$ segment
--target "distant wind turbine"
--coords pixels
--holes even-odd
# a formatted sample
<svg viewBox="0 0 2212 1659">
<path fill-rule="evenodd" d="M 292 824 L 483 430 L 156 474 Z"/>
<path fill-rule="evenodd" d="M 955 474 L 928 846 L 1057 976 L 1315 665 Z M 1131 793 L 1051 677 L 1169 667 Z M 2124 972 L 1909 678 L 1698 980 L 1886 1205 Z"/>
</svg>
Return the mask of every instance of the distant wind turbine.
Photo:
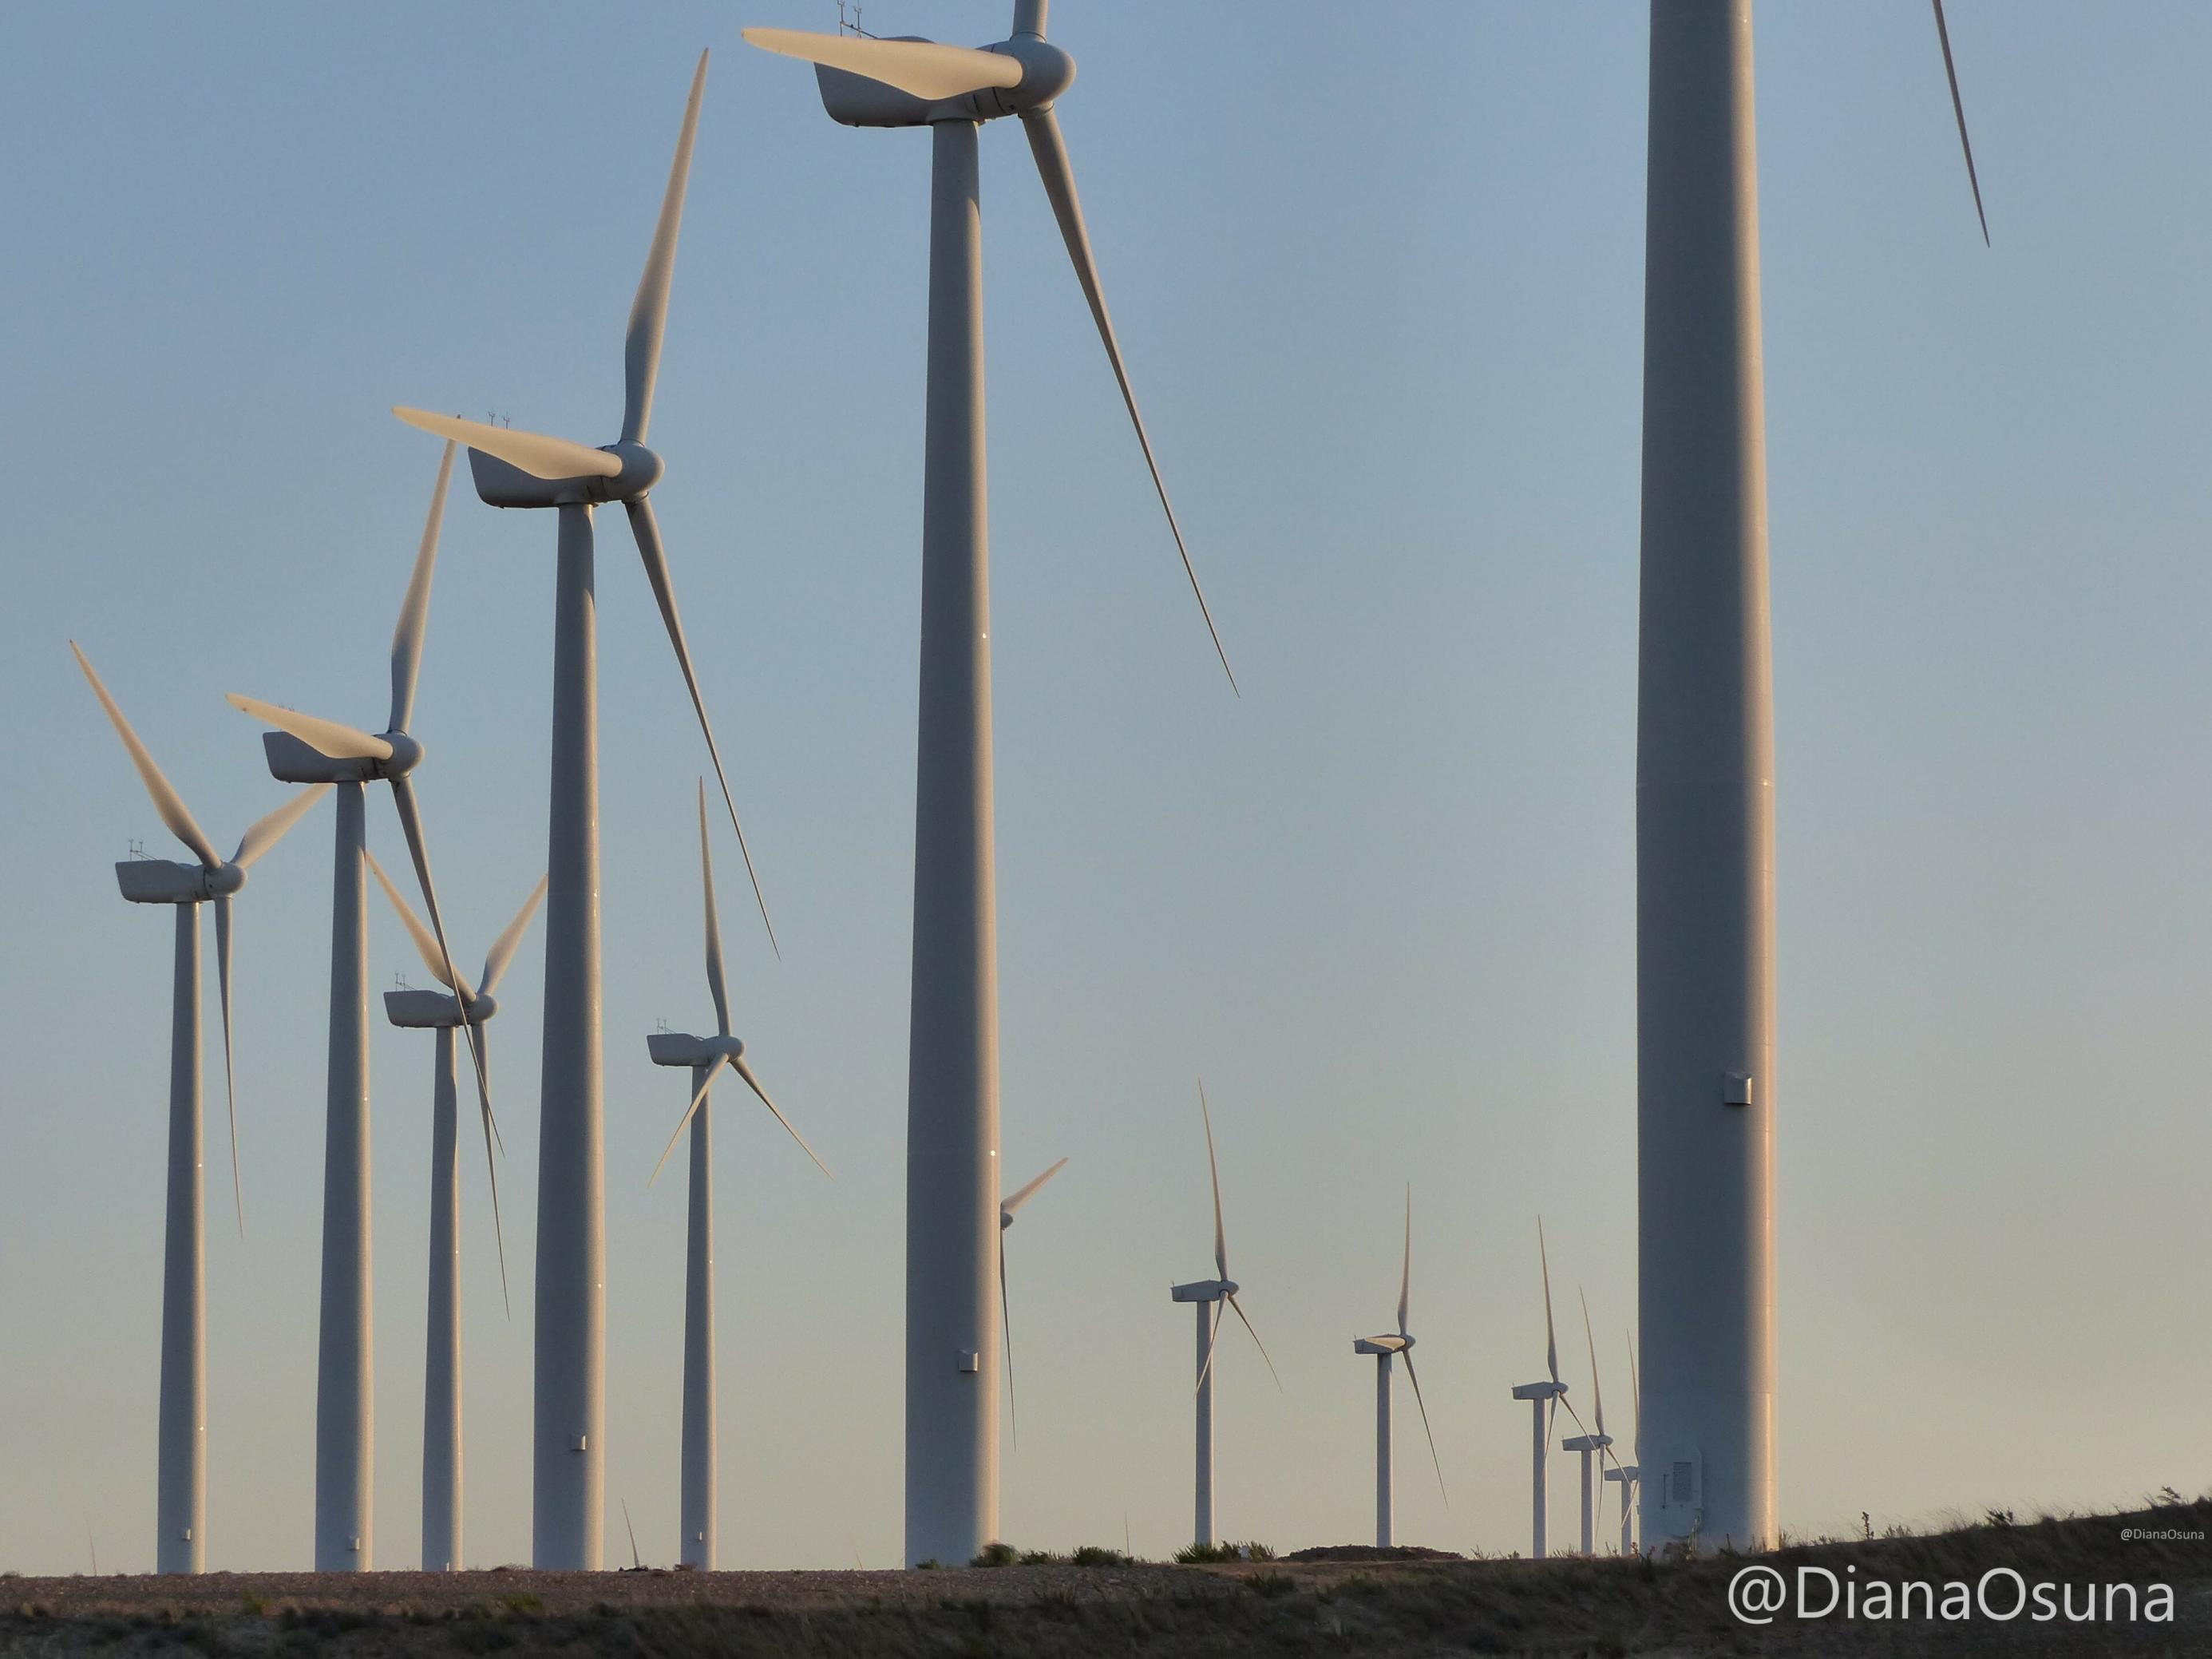
<svg viewBox="0 0 2212 1659">
<path fill-rule="evenodd" d="M 1409 1183 L 1406 1194 L 1406 1231 L 1396 1333 L 1356 1339 L 1352 1347 L 1356 1354 L 1374 1356 L 1376 1360 L 1376 1545 L 1382 1549 L 1393 1547 L 1394 1520 L 1391 1383 L 1393 1356 L 1402 1357 L 1415 1393 L 1441 1490 L 1448 1506 L 1449 1498 L 1411 1352 L 1415 1341 L 1409 1330 L 1411 1212 Z"/>
<path fill-rule="evenodd" d="M 709 1095 L 714 1080 L 725 1066 L 734 1071 L 827 1176 L 830 1172 L 771 1101 L 744 1058 L 744 1043 L 732 1034 L 702 778 L 698 802 L 705 927 L 705 971 L 716 1016 L 716 1036 L 702 1038 L 688 1034 L 655 1033 L 647 1039 L 653 1064 L 689 1069 L 690 1102 L 647 1182 L 657 1176 L 688 1124 L 691 1130 L 682 1425 L 679 1562 L 708 1571 L 715 1565 L 718 1527 L 713 1242 L 712 1150 Z"/>
<path fill-rule="evenodd" d="M 196 864 L 137 858 L 114 866 L 122 896 L 131 902 L 174 905 L 176 915 L 157 1449 L 157 1572 L 199 1572 L 204 1568 L 206 1486 L 206 1355 L 201 1093 L 198 906 L 214 904 L 227 1083 L 232 1075 L 230 903 L 246 882 L 248 871 L 328 790 L 325 785 L 304 790 L 249 828 L 229 860 L 222 859 L 128 723 L 82 651 L 71 641 L 70 647 L 128 752 L 165 825 L 195 854 Z M 234 1090 L 230 1126 L 234 1190 L 238 1176 Z"/>
<path fill-rule="evenodd" d="M 227 699 L 242 712 L 276 729 L 263 735 L 270 774 L 281 781 L 334 785 L 337 793 L 333 887 L 316 1432 L 313 1559 L 316 1571 L 368 1570 L 374 1566 L 374 1342 L 366 890 L 366 784 L 381 780 L 390 790 L 436 939 L 439 977 L 454 982 L 411 776 L 424 752 L 410 732 L 440 534 L 455 447 L 447 443 L 390 651 L 391 696 L 386 731 L 379 735 L 235 693 Z M 469 1026 L 489 1168 L 492 1164 L 494 1127 L 486 1075 L 473 1022 Z M 496 1235 L 496 1169 L 492 1175 Z"/>
<path fill-rule="evenodd" d="M 1014 1408 L 1014 1372 L 1009 1303 L 1007 1298 L 1005 1233 L 1012 1226 L 1016 1212 L 1070 1161 L 1065 1156 L 1000 1204 L 1000 1235 L 999 1255 L 1001 1324 L 1005 1345 L 1010 1435 L 1018 1445 L 1018 1419 Z"/>
<path fill-rule="evenodd" d="M 1548 1279 L 1548 1262 L 1540 1218 L 1538 1226 L 1547 1338 L 1547 1380 L 1515 1386 L 1510 1392 L 1514 1399 L 1528 1401 L 1532 1404 L 1533 1431 L 1532 1559 L 1545 1559 L 1547 1551 L 1547 1459 L 1551 1423 L 1559 1401 L 1567 1394 L 1567 1386 L 1559 1377 L 1552 1300 Z"/>
<path fill-rule="evenodd" d="M 680 622 L 665 554 L 647 494 L 663 476 L 663 459 L 646 445 L 708 57 L 701 53 L 654 234 L 629 318 L 625 345 L 625 404 L 620 440 L 600 448 L 513 428 L 395 407 L 407 423 L 466 444 L 478 496 L 493 506 L 557 511 L 554 696 L 534 1332 L 532 1560 L 541 1569 L 597 1569 L 602 1565 L 605 1411 L 605 1230 L 598 801 L 598 726 L 593 512 L 603 502 L 623 503 L 743 851 L 745 845 Z M 767 926 L 767 909 L 756 877 L 754 892 Z"/>
<path fill-rule="evenodd" d="M 1640 1480 L 1640 1387 L 1638 1382 L 1635 1345 L 1632 1334 L 1628 1338 L 1628 1355 L 1636 1426 L 1632 1437 L 1632 1452 L 1639 1457 L 1637 1464 L 1620 1464 L 1616 1458 L 1615 1468 L 1605 1471 L 1604 1479 L 1620 1485 L 1620 1553 L 1625 1557 L 1635 1552 L 1633 1525 L 1636 1508 L 1634 1498 Z"/>
<path fill-rule="evenodd" d="M 1601 1508 L 1602 1486 L 1592 1485 L 1592 1455 L 1598 1456 L 1598 1473 L 1602 1475 L 1604 1461 L 1613 1441 L 1604 1429 L 1602 1395 L 1585 1296 L 1578 1287 L 1591 1364 L 1595 1433 L 1587 1432 L 1562 1441 L 1562 1449 L 1579 1453 L 1581 1491 L 1581 1553 L 1586 1557 L 1595 1554 L 1595 1509 Z"/>
<path fill-rule="evenodd" d="M 477 1054 L 489 1080 L 483 1026 L 499 1012 L 495 993 L 546 890 L 542 878 L 487 954 L 478 982 L 472 989 L 452 969 L 440 940 L 422 923 L 381 866 L 364 848 L 363 855 L 430 974 L 449 990 L 406 989 L 385 993 L 386 1017 L 394 1026 L 435 1030 L 429 1244 L 422 1473 L 422 1562 L 423 1571 L 459 1571 L 463 1565 L 463 1484 L 459 1201 L 457 1158 L 458 1115 L 455 1030 L 476 1027 Z"/>
<path fill-rule="evenodd" d="M 1048 0 L 1016 0 L 1010 37 L 981 51 L 931 42 L 749 27 L 744 38 L 762 49 L 813 63 L 826 112 L 848 126 L 930 128 L 933 145 L 908 1161 L 905 1559 L 967 1560 L 998 1535 L 998 1402 L 989 1278 L 1000 1175 L 990 665 L 978 138 L 981 123 L 1018 115 L 1224 672 L 1229 668 L 1153 457 L 1105 302 L 1054 103 L 1074 79 L 1074 60 L 1045 39 Z"/>
<path fill-rule="evenodd" d="M 1222 1304 L 1225 1303 L 1248 1330 L 1280 1389 L 1279 1376 L 1237 1296 L 1241 1286 L 1228 1275 L 1219 1178 L 1208 1109 L 1201 1082 L 1199 1091 L 1208 1155 L 1215 1224 L 1216 1278 L 1172 1286 L 1171 1299 L 1194 1304 L 1196 1316 L 1195 1467 L 1194 1541 L 1204 1546 L 1218 1542 L 1213 1516 L 1213 1363 Z"/>
</svg>

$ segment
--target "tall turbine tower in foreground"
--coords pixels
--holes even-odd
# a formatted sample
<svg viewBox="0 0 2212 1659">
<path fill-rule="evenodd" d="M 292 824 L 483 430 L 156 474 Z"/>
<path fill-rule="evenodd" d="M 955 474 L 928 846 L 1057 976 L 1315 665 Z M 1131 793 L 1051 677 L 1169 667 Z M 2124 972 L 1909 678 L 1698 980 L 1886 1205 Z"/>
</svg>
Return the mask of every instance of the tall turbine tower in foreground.
<svg viewBox="0 0 2212 1659">
<path fill-rule="evenodd" d="M 1643 1485 L 1644 1547 L 1698 1538 L 1711 1547 L 1763 1547 L 1775 1540 L 1774 890 L 1773 751 L 1751 0 L 1653 0 L 1650 20 L 1637 800 L 1639 1326 L 1652 1378 L 1650 1480 Z M 1933 4 L 1978 215 L 1981 205 L 1939 0 Z"/>
<path fill-rule="evenodd" d="M 594 507 L 610 501 L 623 504 L 709 750 L 742 853 L 745 846 L 685 641 L 657 522 L 647 495 L 664 473 L 662 459 L 646 446 L 688 175 L 708 58 L 701 53 L 649 253 L 631 312 L 625 343 L 625 408 L 619 441 L 597 450 L 570 441 L 403 408 L 393 412 L 411 425 L 466 444 L 478 495 L 492 506 L 557 511 L 558 526 L 535 1310 L 532 1559 L 540 1569 L 596 1569 L 601 1565 L 604 1498 L 605 1262 L 599 890 Z"/>
<path fill-rule="evenodd" d="M 978 153 L 979 125 L 1008 114 L 1019 118 L 1164 508 L 1168 505 L 1105 306 L 1053 103 L 1074 79 L 1073 60 L 1045 40 L 1047 0 L 1018 0 L 1011 39 L 984 49 L 761 28 L 744 32 L 752 45 L 816 64 L 821 98 L 832 118 L 855 126 L 931 128 L 933 166 L 908 1165 L 905 1560 L 968 1561 L 998 1532 L 997 1334 L 991 1286 L 1000 1194 L 995 933 Z"/>
<path fill-rule="evenodd" d="M 768 1097 L 746 1060 L 743 1042 L 732 1035 L 714 890 L 702 778 L 698 802 L 705 925 L 705 970 L 717 1018 L 716 1036 L 704 1039 L 688 1034 L 657 1033 L 647 1037 L 650 1057 L 655 1065 L 686 1068 L 690 1080 L 690 1104 L 653 1172 L 654 1179 L 688 1124 L 691 1129 L 682 1408 L 679 1562 L 685 1566 L 712 1571 L 715 1565 L 718 1526 L 713 1241 L 711 1118 L 708 1097 L 714 1080 L 726 1066 L 735 1072 L 827 1176 L 830 1173 Z"/>
<path fill-rule="evenodd" d="M 435 1030 L 422 1481 L 422 1565 L 424 1571 L 459 1571 L 463 1565 L 463 1486 L 459 1204 L 457 1157 L 458 1121 L 454 1031 L 465 1025 L 477 1027 L 477 1054 L 483 1060 L 485 1025 L 499 1009 L 493 994 L 546 890 L 543 878 L 487 955 L 478 983 L 472 988 L 453 968 L 441 941 L 418 919 L 371 854 L 362 853 L 429 972 L 448 990 L 398 989 L 384 994 L 387 1018 L 398 1027 Z"/>
<path fill-rule="evenodd" d="M 206 1540 L 206 1359 L 198 906 L 215 905 L 227 1086 L 231 1074 L 231 901 L 246 883 L 247 872 L 327 790 L 324 785 L 308 788 L 250 827 L 230 860 L 222 859 L 136 734 L 75 641 L 70 649 L 125 747 L 165 825 L 196 855 L 196 864 L 134 858 L 114 866 L 122 896 L 131 902 L 173 905 L 176 917 L 157 1441 L 156 1571 L 198 1573 L 204 1566 Z M 234 1187 L 237 1178 L 234 1091 L 230 1124 Z"/>
<path fill-rule="evenodd" d="M 1391 1392 L 1393 1357 L 1402 1357 L 1415 1394 L 1437 1472 L 1440 1492 L 1448 1498 L 1411 1352 L 1415 1341 L 1408 1328 L 1411 1223 L 1409 1184 L 1407 1191 L 1405 1239 L 1397 1332 L 1354 1340 L 1354 1353 L 1374 1356 L 1376 1361 L 1376 1546 L 1387 1549 L 1394 1545 L 1394 1512 Z"/>
<path fill-rule="evenodd" d="M 331 784 L 337 791 L 331 929 L 322 1261 L 319 1327 L 313 1561 L 318 1572 L 374 1567 L 374 1401 L 370 1113 L 365 872 L 367 785 L 382 780 L 391 793 L 444 963 L 440 977 L 453 980 L 410 775 L 423 757 L 422 746 L 410 735 L 434 570 L 455 447 L 448 442 L 391 647 L 391 694 L 386 730 L 378 735 L 233 693 L 233 706 L 277 729 L 263 736 L 268 766 L 279 781 Z M 476 1069 L 488 1165 L 495 1132 L 481 1056 Z"/>
</svg>

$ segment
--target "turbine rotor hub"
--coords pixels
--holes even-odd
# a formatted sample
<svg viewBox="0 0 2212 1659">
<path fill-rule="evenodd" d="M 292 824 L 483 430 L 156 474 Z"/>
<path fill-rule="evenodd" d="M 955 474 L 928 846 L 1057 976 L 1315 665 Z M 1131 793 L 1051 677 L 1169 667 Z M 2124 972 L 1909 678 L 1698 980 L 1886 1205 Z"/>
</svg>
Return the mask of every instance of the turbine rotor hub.
<svg viewBox="0 0 2212 1659">
<path fill-rule="evenodd" d="M 1074 82 L 1077 67 L 1072 56 L 1060 47 L 1034 35 L 1020 35 L 981 49 L 1012 58 L 1023 66 L 1023 80 L 1012 88 L 987 88 L 962 100 L 975 105 L 977 118 L 987 119 L 1047 108 Z"/>
</svg>

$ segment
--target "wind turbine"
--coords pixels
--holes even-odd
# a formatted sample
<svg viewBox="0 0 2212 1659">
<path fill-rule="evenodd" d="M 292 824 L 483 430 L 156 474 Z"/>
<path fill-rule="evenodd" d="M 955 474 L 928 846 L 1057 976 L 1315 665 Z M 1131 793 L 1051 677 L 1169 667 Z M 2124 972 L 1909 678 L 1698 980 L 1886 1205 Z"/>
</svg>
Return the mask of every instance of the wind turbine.
<svg viewBox="0 0 2212 1659">
<path fill-rule="evenodd" d="M 435 1030 L 428 1281 L 427 1302 L 422 1516 L 422 1560 L 424 1571 L 458 1571 L 463 1564 L 459 1248 L 457 1150 L 456 1028 L 474 1027 L 479 1060 L 483 1056 L 484 1025 L 499 1010 L 494 994 L 546 891 L 543 878 L 488 953 L 477 984 L 472 988 L 453 971 L 441 941 L 418 918 L 371 853 L 362 852 L 428 970 L 448 990 L 402 989 L 385 993 L 386 1017 L 394 1026 Z"/>
<path fill-rule="evenodd" d="M 716 1036 L 706 1038 L 663 1032 L 647 1036 L 649 1055 L 655 1065 L 689 1068 L 691 1087 L 690 1100 L 647 1184 L 659 1174 L 687 1124 L 691 1127 L 680 1488 L 680 1563 L 702 1570 L 714 1570 L 717 1540 L 717 1489 L 710 1092 L 714 1079 L 727 1066 L 745 1083 L 826 1176 L 830 1173 L 770 1099 L 744 1057 L 744 1043 L 732 1035 L 713 875 L 702 778 L 698 801 L 705 927 L 705 974 L 717 1017 Z"/>
<path fill-rule="evenodd" d="M 1765 1547 L 1776 1538 L 1775 1444 L 1773 740 L 1751 0 L 1654 0 L 1650 15 L 1637 798 L 1638 892 L 1639 1330 L 1653 1342 L 1655 1460 L 1662 1474 L 1644 1538 Z M 1978 216 L 1982 208 L 1940 0 L 1933 4 Z"/>
<path fill-rule="evenodd" d="M 269 770 L 281 781 L 335 785 L 337 794 L 333 884 L 321 1278 L 318 1366 L 313 1556 L 316 1571 L 367 1570 L 374 1566 L 374 1334 L 370 1194 L 371 1135 L 368 1047 L 367 904 L 364 873 L 367 783 L 382 780 L 389 787 L 436 938 L 441 981 L 454 982 L 410 775 L 422 759 L 423 748 L 410 733 L 434 567 L 454 447 L 447 443 L 391 647 L 391 694 L 386 732 L 379 735 L 238 694 L 227 697 L 234 708 L 276 728 L 263 738 Z M 493 1119 L 475 1024 L 469 1024 L 489 1166 L 492 1160 Z"/>
<path fill-rule="evenodd" d="M 908 1159 L 905 1559 L 969 1560 L 998 1534 L 997 1383 L 990 1279 L 999 1187 L 999 1109 L 978 135 L 981 122 L 1018 115 L 1215 647 L 1228 666 L 1152 453 L 1103 295 L 1053 102 L 1073 81 L 1073 59 L 1044 39 L 1048 0 L 1016 0 L 1011 38 L 983 49 L 762 28 L 744 31 L 754 46 L 814 63 L 827 113 L 848 126 L 931 128 L 933 162 Z"/>
<path fill-rule="evenodd" d="M 1393 1356 L 1402 1356 L 1412 1382 L 1437 1471 L 1440 1492 L 1449 1503 L 1411 1352 L 1414 1341 L 1407 1325 L 1410 1287 L 1410 1183 L 1406 1196 L 1406 1232 L 1397 1333 L 1356 1339 L 1352 1346 L 1355 1354 L 1375 1356 L 1376 1363 L 1376 1544 L 1381 1549 L 1392 1547 L 1394 1518 L 1391 1382 Z"/>
<path fill-rule="evenodd" d="M 1587 1558 L 1595 1554 L 1595 1505 L 1601 1508 L 1602 1486 L 1592 1486 L 1592 1456 L 1598 1456 L 1598 1473 L 1604 1474 L 1603 1462 L 1613 1442 L 1604 1428 L 1601 1393 L 1585 1295 L 1577 1288 L 1583 1315 L 1592 1373 L 1595 1433 L 1585 1432 L 1562 1441 L 1562 1449 L 1580 1454 L 1581 1504 L 1581 1553 Z"/>
<path fill-rule="evenodd" d="M 1011 1331 L 1010 1307 L 1007 1299 L 1005 1232 L 1012 1227 L 1017 1212 L 1070 1161 L 1065 1156 L 1000 1204 L 999 1278 L 1000 1291 L 1001 1327 L 1004 1338 L 1011 1437 L 1018 1445 L 1018 1419 L 1014 1410 L 1014 1372 Z"/>
<path fill-rule="evenodd" d="M 553 727 L 536 1274 L 533 1452 L 533 1562 L 540 1568 L 596 1569 L 601 1565 L 605 1431 L 605 1202 L 593 513 L 598 503 L 622 501 L 701 726 L 742 852 L 746 848 L 686 644 L 660 536 L 647 495 L 665 470 L 661 457 L 645 447 L 708 56 L 701 53 L 654 234 L 630 316 L 625 343 L 625 408 L 619 441 L 604 447 L 398 407 L 393 412 L 408 423 L 466 444 L 478 496 L 493 506 L 557 511 Z M 754 894 L 769 921 L 757 877 Z"/>
<path fill-rule="evenodd" d="M 1636 1427 L 1632 1438 L 1632 1448 L 1639 1459 L 1638 1464 L 1620 1464 L 1616 1457 L 1614 1468 L 1605 1471 L 1603 1479 L 1620 1484 L 1620 1553 L 1624 1557 L 1634 1552 L 1632 1531 L 1635 1507 L 1632 1499 L 1640 1480 L 1640 1387 L 1638 1382 L 1635 1344 L 1632 1335 L 1628 1343 L 1628 1357 L 1631 1373 L 1632 1402 L 1636 1407 Z"/>
<path fill-rule="evenodd" d="M 1557 1403 L 1569 1391 L 1559 1371 L 1555 1328 L 1548 1278 L 1548 1262 L 1540 1218 L 1538 1224 L 1540 1262 L 1547 1325 L 1547 1364 L 1549 1380 L 1516 1385 L 1511 1390 L 1512 1398 L 1531 1402 L 1533 1434 L 1532 1559 L 1545 1559 L 1547 1553 L 1547 1462 L 1551 1419 L 1556 1415 Z"/>
<path fill-rule="evenodd" d="M 119 890 L 129 902 L 173 905 L 176 912 L 158 1419 L 156 1571 L 198 1573 L 204 1566 L 206 1490 L 206 1354 L 199 976 L 198 906 L 214 904 L 234 1189 L 238 1184 L 231 1020 L 231 904 L 252 867 L 327 790 L 320 786 L 302 791 L 249 828 L 229 860 L 222 859 L 128 723 L 82 651 L 71 641 L 70 649 L 129 754 L 163 823 L 195 856 L 196 864 L 137 858 L 115 865 Z"/>
<path fill-rule="evenodd" d="M 1172 1286 L 1171 1299 L 1194 1304 L 1197 1334 L 1197 1379 L 1195 1391 L 1195 1483 L 1194 1541 L 1203 1546 L 1215 1543 L 1212 1493 L 1213 1459 L 1213 1358 L 1222 1304 L 1225 1302 L 1246 1327 L 1280 1389 L 1279 1377 L 1236 1295 L 1241 1286 L 1228 1275 L 1218 1174 L 1208 1110 L 1201 1084 L 1199 1091 L 1205 1127 L 1216 1225 L 1215 1247 L 1216 1278 Z"/>
</svg>

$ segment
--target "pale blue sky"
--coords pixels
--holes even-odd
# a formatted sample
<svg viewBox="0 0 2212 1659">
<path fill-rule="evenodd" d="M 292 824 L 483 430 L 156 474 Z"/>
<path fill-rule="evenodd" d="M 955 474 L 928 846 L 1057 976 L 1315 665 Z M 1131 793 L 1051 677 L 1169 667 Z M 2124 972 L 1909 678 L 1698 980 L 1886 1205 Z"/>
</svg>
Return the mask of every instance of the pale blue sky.
<svg viewBox="0 0 2212 1659">
<path fill-rule="evenodd" d="M 1401 1183 L 1415 1183 L 1414 1328 L 1454 1503 L 1423 1484 L 1418 1429 L 1401 1421 L 1401 1537 L 1460 1548 L 1526 1547 L 1526 1425 L 1506 1394 L 1541 1367 L 1533 1218 L 1547 1224 L 1565 1339 L 1584 1281 L 1624 1428 L 1632 1310 L 1632 744 L 1644 11 L 1634 5 L 1060 4 L 1054 34 L 1079 58 L 1063 123 L 1139 394 L 1245 692 L 1232 699 L 1204 636 L 1019 135 L 985 135 L 1005 1146 L 1009 1176 L 1068 1167 L 1012 1235 L 1022 1442 L 1006 1461 L 1004 1530 L 1057 1547 L 1120 1539 L 1164 1553 L 1186 1534 L 1189 1329 L 1167 1285 L 1207 1270 L 1196 1074 L 1214 1101 L 1237 1276 L 1283 1373 L 1278 1395 L 1248 1344 L 1223 1364 L 1219 1519 L 1281 1547 L 1355 1540 L 1370 1526 L 1370 1363 L 1349 1339 L 1388 1322 Z M 829 0 L 669 8 L 10 8 L 1 55 L 9 965 L 0 972 L 0 1565 L 149 1567 L 169 937 L 167 915 L 125 906 L 108 863 L 170 849 L 63 642 L 82 643 L 210 834 L 228 838 L 279 799 L 234 689 L 374 725 L 386 648 L 438 456 L 394 402 L 469 411 L 595 441 L 612 433 L 622 332 L 695 56 L 714 48 L 656 411 L 656 504 L 741 806 L 786 945 L 778 964 L 720 842 L 738 1024 L 765 1079 L 839 1176 L 824 1183 L 768 1120 L 726 1101 L 720 1165 L 724 1555 L 730 1565 L 890 1565 L 899 1516 L 900 1261 L 927 142 L 847 130 L 818 108 L 810 76 L 740 45 L 742 23 L 834 25 Z M 1782 1511 L 1792 1530 L 2202 1485 L 2211 13 L 2185 3 L 2094 7 L 1953 0 L 1994 249 L 1975 231 L 1928 8 L 1770 6 L 1759 21 L 1760 136 L 1779 768 Z M 611 1289 L 610 1505 L 627 1498 L 650 1556 L 674 1553 L 683 1188 L 646 1180 L 682 1090 L 641 1037 L 708 1018 L 699 962 L 691 793 L 704 757 L 641 573 L 615 534 L 602 542 Z M 210 1094 L 210 1565 L 304 1566 L 308 1559 L 331 820 L 326 809 L 258 868 L 239 908 L 247 1236 Z M 456 493 L 438 571 L 417 729 L 420 774 L 456 949 L 471 961 L 536 878 L 544 854 L 551 526 Z M 516 1319 L 501 1318 L 480 1164 L 467 1168 L 468 1559 L 528 1553 L 527 1376 L 539 954 L 534 933 L 494 1035 Z M 416 1550 L 429 1042 L 377 1026 L 378 1560 Z M 982 42 L 1004 32 L 1004 4 L 873 0 L 871 27 Z M 380 907 L 371 969 L 422 975 Z"/>
</svg>

